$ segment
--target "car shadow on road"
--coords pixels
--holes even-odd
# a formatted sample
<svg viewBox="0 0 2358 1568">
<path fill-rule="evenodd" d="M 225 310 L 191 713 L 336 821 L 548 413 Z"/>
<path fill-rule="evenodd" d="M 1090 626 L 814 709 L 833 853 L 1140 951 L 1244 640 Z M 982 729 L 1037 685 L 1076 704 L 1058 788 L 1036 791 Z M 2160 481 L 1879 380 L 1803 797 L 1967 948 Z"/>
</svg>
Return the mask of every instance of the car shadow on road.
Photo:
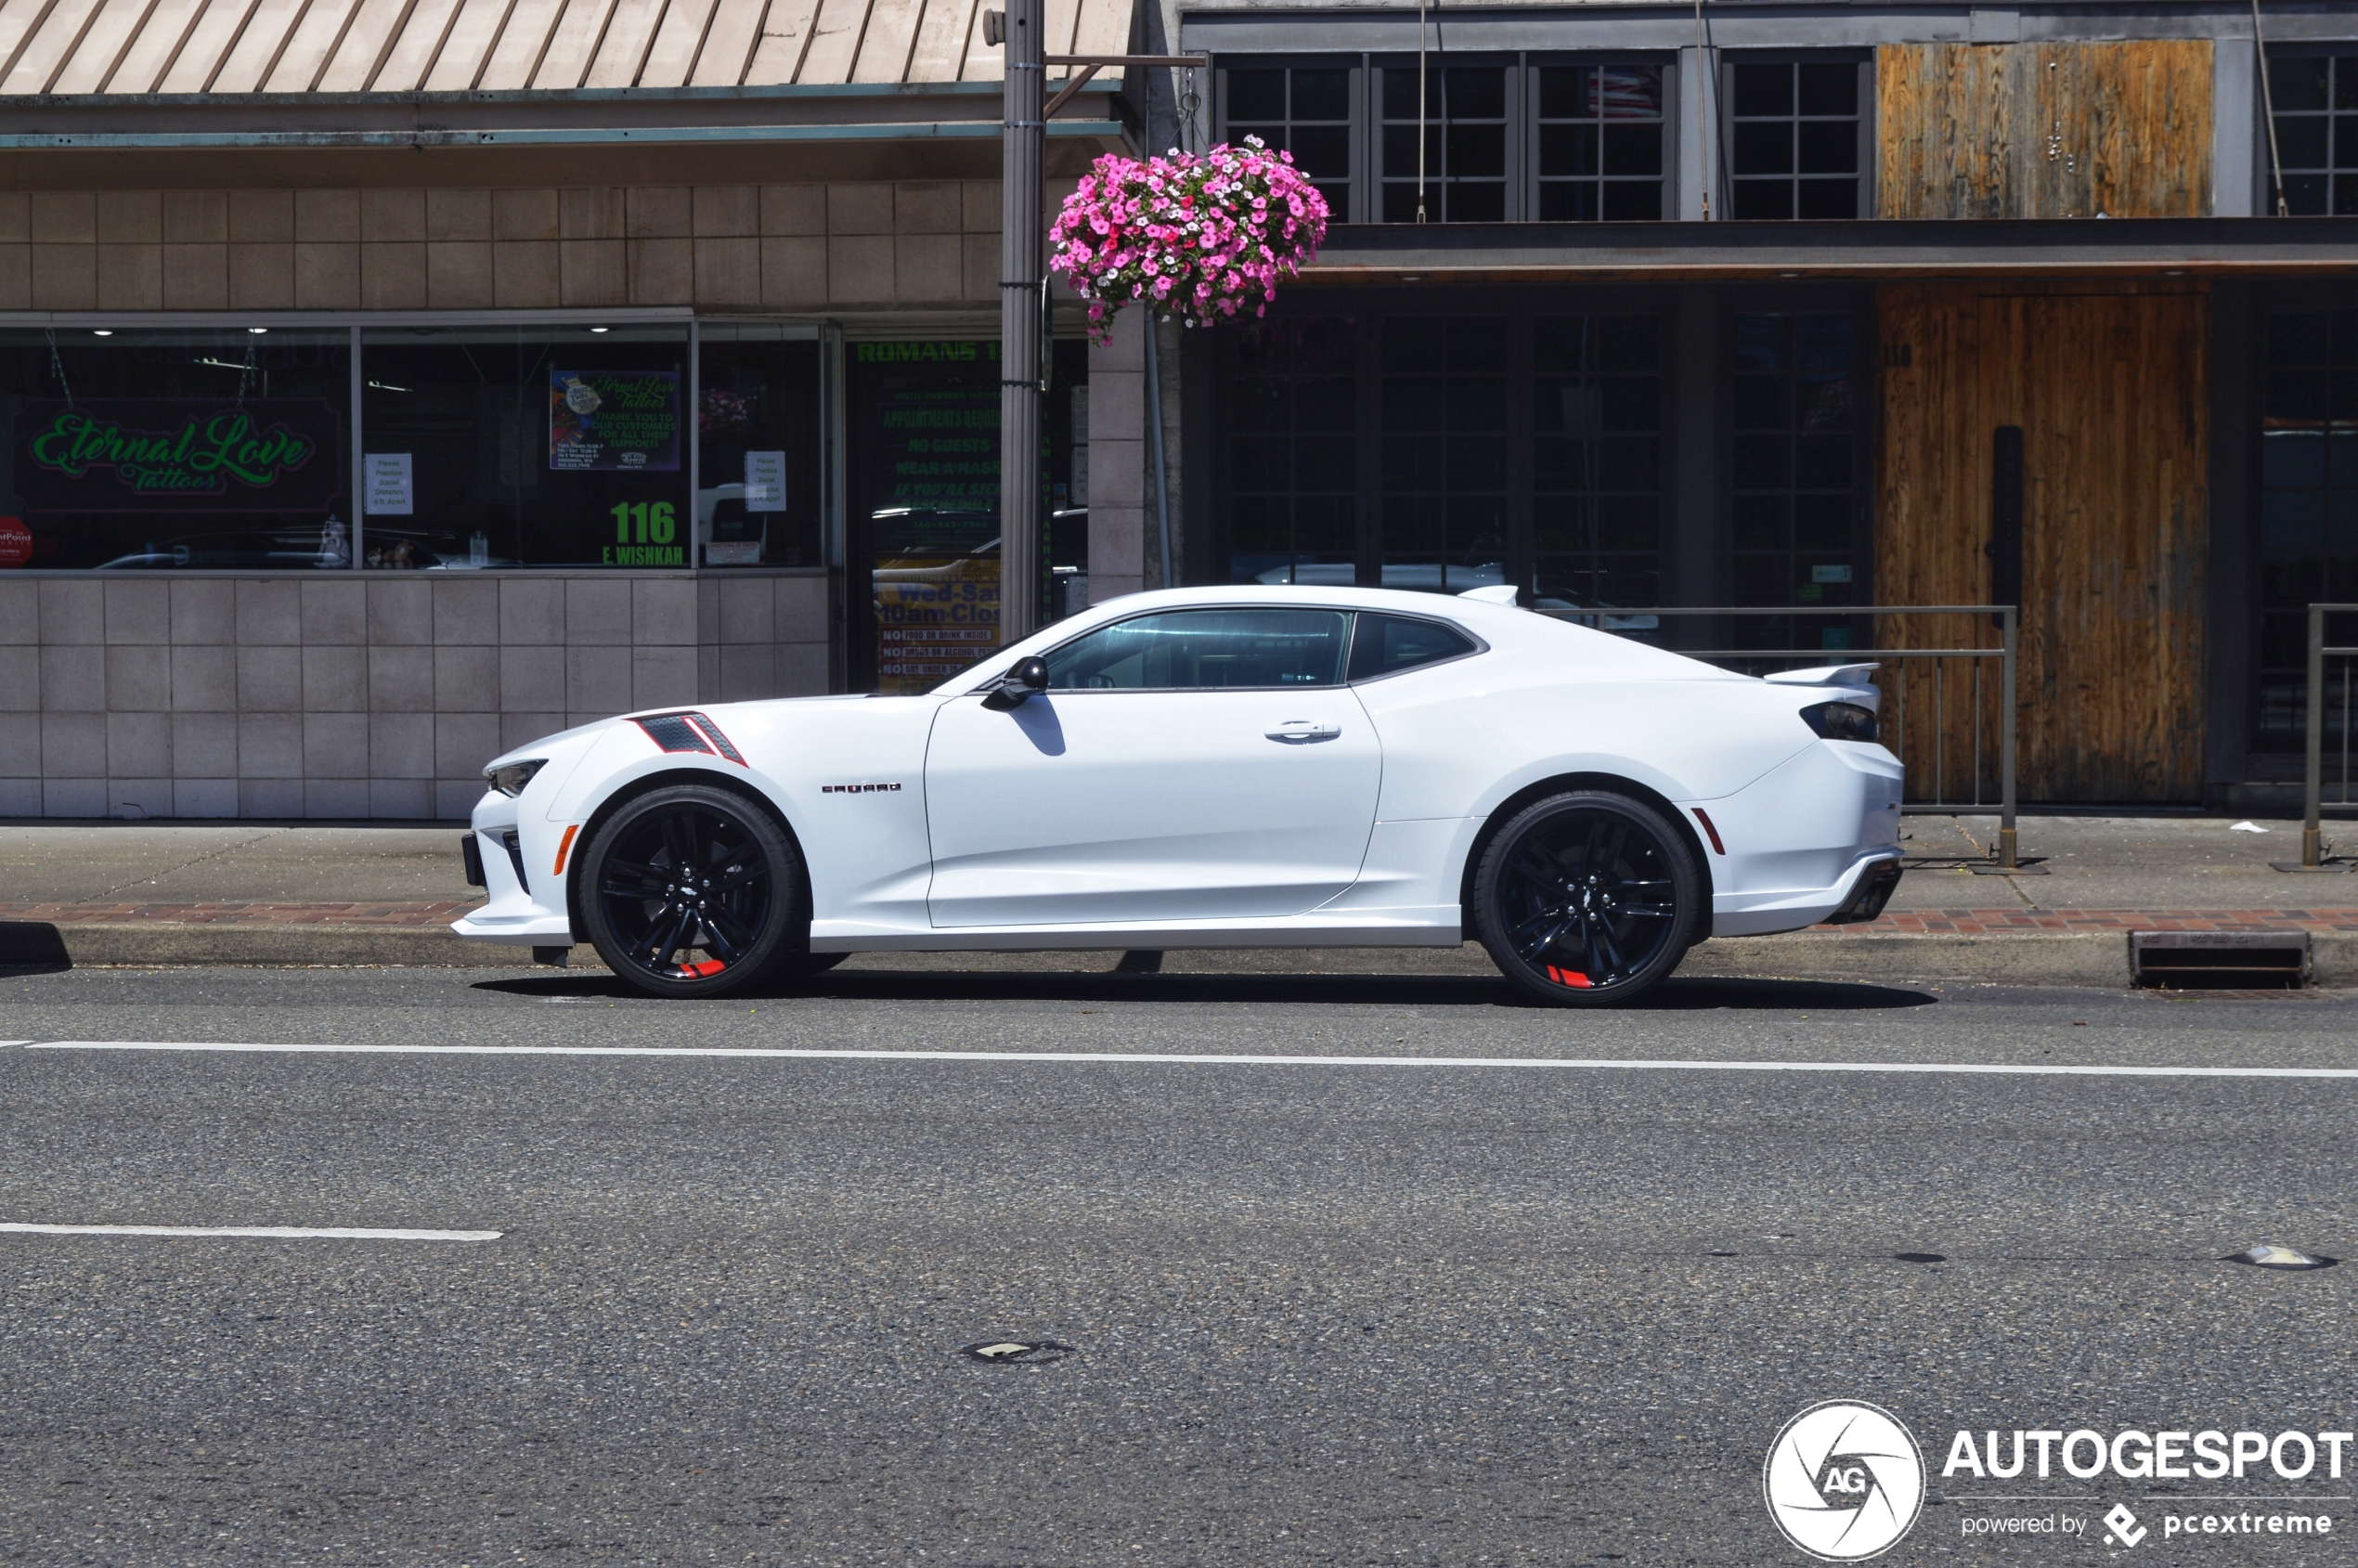
<svg viewBox="0 0 2358 1568">
<path fill-rule="evenodd" d="M 643 996 L 610 974 L 596 970 L 477 981 L 473 989 L 531 999 L 633 1001 L 650 1005 L 732 1007 L 767 1001 L 961 1002 L 1338 1005 L 1485 1007 L 1545 1013 L 1552 1011 L 1496 977 L 1380 974 L 1127 974 L 1056 971 L 851 970 L 758 986 L 707 1002 L 662 1000 Z M 1940 998 L 1923 991 L 1864 983 L 1749 978 L 1675 978 L 1627 1008 L 1633 1012 L 1759 1011 L 1833 1012 L 1935 1005 Z"/>
</svg>

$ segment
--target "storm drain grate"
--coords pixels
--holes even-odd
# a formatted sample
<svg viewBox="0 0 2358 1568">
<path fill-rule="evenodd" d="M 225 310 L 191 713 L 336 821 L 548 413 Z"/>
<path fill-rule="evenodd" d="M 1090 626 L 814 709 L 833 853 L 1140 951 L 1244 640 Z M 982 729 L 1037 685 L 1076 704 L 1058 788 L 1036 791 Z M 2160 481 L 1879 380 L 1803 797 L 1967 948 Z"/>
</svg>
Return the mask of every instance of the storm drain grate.
<svg viewBox="0 0 2358 1568">
<path fill-rule="evenodd" d="M 2310 948 L 2308 933 L 2301 931 L 2233 932 L 2139 932 L 2131 934 L 2131 957 L 2133 983 L 2143 987 L 2171 990 L 2263 989 L 2297 990 L 2305 986 L 2309 973 Z"/>
</svg>

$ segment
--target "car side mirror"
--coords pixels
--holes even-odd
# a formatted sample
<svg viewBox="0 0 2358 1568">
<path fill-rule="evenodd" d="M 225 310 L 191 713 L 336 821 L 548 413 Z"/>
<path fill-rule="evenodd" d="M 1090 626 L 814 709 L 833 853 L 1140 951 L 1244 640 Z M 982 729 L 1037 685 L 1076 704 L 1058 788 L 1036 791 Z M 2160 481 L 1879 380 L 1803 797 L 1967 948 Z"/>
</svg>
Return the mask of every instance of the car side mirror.
<svg viewBox="0 0 2358 1568">
<path fill-rule="evenodd" d="M 986 706 L 1001 710 L 1011 709 L 1019 706 L 1033 694 L 1046 691 L 1049 684 L 1049 672 L 1043 660 L 1035 656 L 1019 661 L 993 686 L 985 700 Z"/>
</svg>

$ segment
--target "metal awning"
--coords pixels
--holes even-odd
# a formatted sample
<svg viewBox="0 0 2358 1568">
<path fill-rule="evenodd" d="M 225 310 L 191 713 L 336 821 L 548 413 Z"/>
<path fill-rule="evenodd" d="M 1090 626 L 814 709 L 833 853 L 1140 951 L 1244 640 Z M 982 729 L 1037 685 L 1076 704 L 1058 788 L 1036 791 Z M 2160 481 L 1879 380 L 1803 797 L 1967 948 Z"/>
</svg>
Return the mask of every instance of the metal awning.
<svg viewBox="0 0 2358 1568">
<path fill-rule="evenodd" d="M 1953 278 L 1983 276 L 2325 275 L 2358 273 L 2358 218 L 2170 218 L 2157 219 L 1924 220 L 1450 225 L 1338 225 L 1330 227 L 1316 264 L 1302 272 L 1303 282 L 1354 284 L 1465 282 L 1496 285 L 1571 281 Z"/>
</svg>

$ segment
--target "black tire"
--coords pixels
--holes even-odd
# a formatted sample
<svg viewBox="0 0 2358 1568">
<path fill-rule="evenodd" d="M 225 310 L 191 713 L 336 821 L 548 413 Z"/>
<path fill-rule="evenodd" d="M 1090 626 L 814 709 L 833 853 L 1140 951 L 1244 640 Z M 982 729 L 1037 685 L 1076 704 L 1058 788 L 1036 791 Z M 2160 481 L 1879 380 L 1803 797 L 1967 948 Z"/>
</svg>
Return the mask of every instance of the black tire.
<svg viewBox="0 0 2358 1568">
<path fill-rule="evenodd" d="M 611 970 L 644 993 L 666 997 L 708 997 L 728 994 L 771 976 L 783 961 L 809 957 L 804 867 L 789 837 L 766 812 L 732 791 L 701 784 L 676 784 L 654 789 L 628 802 L 601 825 L 582 855 L 579 900 L 590 940 Z"/>
<path fill-rule="evenodd" d="M 1652 807 L 1615 793 L 1582 790 L 1545 798 L 1518 812 L 1488 843 L 1477 869 L 1472 900 L 1477 934 L 1502 973 L 1526 993 L 1552 1005 L 1607 1006 L 1626 1003 L 1652 989 L 1675 969 L 1703 925 L 1702 879 L 1685 837 Z"/>
</svg>

